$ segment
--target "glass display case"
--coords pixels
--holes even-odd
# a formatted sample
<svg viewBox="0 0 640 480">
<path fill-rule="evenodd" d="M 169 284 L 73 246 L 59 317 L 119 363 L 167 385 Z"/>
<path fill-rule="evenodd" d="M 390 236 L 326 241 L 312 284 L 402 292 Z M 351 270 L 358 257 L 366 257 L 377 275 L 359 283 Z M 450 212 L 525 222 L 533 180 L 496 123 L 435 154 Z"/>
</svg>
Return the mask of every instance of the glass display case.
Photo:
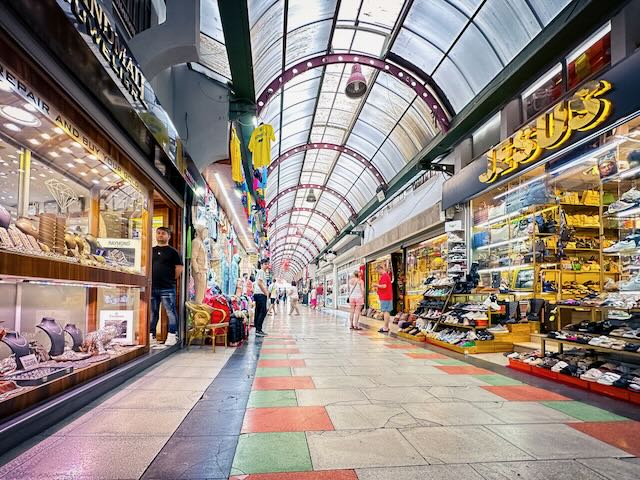
<svg viewBox="0 0 640 480">
<path fill-rule="evenodd" d="M 79 114 L 73 114 L 73 121 L 6 69 L 4 79 L 0 80 L 0 313 L 0 417 L 9 416 L 135 358 L 148 350 L 149 253 L 151 248 L 149 200 L 152 188 L 148 180 L 132 172 L 132 163 L 90 123 L 78 124 Z M 53 96 L 65 104 L 65 113 L 72 111 L 68 100 Z"/>
<path fill-rule="evenodd" d="M 391 255 L 386 255 L 372 261 L 367 264 L 367 306 L 377 310 L 380 308 L 380 304 L 377 293 L 377 286 L 379 279 L 379 274 L 377 270 L 378 265 L 385 265 L 388 271 L 391 271 L 392 267 L 391 262 Z"/>
<path fill-rule="evenodd" d="M 585 153 L 565 157 L 535 168 L 504 185 L 487 192 L 471 202 L 473 220 L 472 243 L 472 261 L 477 263 L 481 287 L 514 292 L 524 296 L 561 301 L 618 289 L 635 275 L 637 257 L 634 249 L 624 247 L 632 244 L 636 230 L 636 179 L 640 171 L 640 120 L 635 119 L 595 141 Z"/>
<path fill-rule="evenodd" d="M 434 277 L 438 278 L 446 275 L 447 269 L 447 235 L 445 234 L 427 240 L 408 248 L 406 254 L 406 280 L 405 311 L 414 311 L 417 305 L 422 299 L 426 289 L 425 284 L 429 277 Z"/>
<path fill-rule="evenodd" d="M 348 307 L 349 287 L 349 281 L 354 272 L 358 270 L 359 263 L 354 261 L 339 267 L 337 271 L 337 307 Z"/>
</svg>

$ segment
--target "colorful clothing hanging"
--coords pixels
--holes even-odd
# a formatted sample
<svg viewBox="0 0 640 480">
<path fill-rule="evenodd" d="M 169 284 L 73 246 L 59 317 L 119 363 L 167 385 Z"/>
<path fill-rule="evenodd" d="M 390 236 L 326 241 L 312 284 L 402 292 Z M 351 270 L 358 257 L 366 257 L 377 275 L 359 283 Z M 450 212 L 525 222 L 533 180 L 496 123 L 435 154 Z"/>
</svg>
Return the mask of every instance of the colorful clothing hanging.
<svg viewBox="0 0 640 480">
<path fill-rule="evenodd" d="M 268 124 L 262 124 L 254 130 L 251 136 L 248 147 L 253 156 L 253 165 L 255 170 L 256 169 L 269 166 L 271 159 L 271 142 L 276 140 L 273 127 Z"/>
<path fill-rule="evenodd" d="M 242 162 L 240 145 L 240 141 L 238 137 L 236 132 L 235 127 L 232 127 L 231 135 L 230 148 L 230 152 L 232 171 L 232 180 L 237 183 L 241 183 L 244 182 L 244 178 L 242 170 Z"/>
</svg>

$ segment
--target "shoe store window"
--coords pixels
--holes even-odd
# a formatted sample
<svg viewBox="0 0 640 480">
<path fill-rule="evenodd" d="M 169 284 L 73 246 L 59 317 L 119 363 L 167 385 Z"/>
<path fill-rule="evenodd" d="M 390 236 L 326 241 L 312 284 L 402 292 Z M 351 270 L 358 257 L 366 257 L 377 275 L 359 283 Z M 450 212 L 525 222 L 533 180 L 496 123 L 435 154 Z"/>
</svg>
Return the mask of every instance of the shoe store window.
<svg viewBox="0 0 640 480">
<path fill-rule="evenodd" d="M 70 102 L 56 90 L 37 92 L 4 67 L 0 84 L 0 275 L 0 419 L 39 403 L 65 390 L 135 358 L 146 350 L 148 326 L 146 296 L 150 222 L 148 209 L 149 187 L 128 170 L 125 158 L 92 124 L 79 122 L 80 112 L 70 110 Z M 59 111 L 43 94 L 65 105 Z"/>
<path fill-rule="evenodd" d="M 410 312 L 414 311 L 419 303 L 423 298 L 423 294 L 428 290 L 430 285 L 442 278 L 447 278 L 447 235 L 440 235 L 438 236 L 407 248 L 406 257 L 406 282 L 405 311 Z M 461 257 L 465 255 L 462 252 Z"/>
<path fill-rule="evenodd" d="M 391 261 L 391 255 L 385 255 L 367 263 L 367 286 L 368 290 L 367 295 L 367 306 L 376 310 L 381 309 L 376 287 L 378 285 L 380 276 L 377 269 L 378 265 L 384 265 L 388 272 L 391 272 L 392 268 Z"/>
</svg>

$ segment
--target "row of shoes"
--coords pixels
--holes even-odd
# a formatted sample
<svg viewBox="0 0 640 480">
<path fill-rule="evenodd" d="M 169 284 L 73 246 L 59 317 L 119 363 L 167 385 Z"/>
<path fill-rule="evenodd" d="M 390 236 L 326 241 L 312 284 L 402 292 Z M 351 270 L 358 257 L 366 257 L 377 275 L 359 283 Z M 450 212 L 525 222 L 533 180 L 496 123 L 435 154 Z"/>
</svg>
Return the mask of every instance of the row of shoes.
<svg viewBox="0 0 640 480">
<path fill-rule="evenodd" d="M 455 283 L 450 277 L 444 276 L 439 277 L 431 276 L 424 280 L 423 284 L 426 286 L 437 287 L 450 287 Z"/>
<path fill-rule="evenodd" d="M 430 309 L 425 313 L 419 316 L 422 318 L 429 319 L 437 319 L 441 317 L 443 311 L 434 309 Z"/>
<path fill-rule="evenodd" d="M 467 261 L 466 255 L 461 253 L 456 253 L 452 254 L 449 254 L 447 261 L 449 263 L 454 263 L 458 262 L 463 263 Z"/>
<path fill-rule="evenodd" d="M 615 335 L 615 332 L 625 332 L 634 330 L 629 327 L 629 322 L 636 324 L 639 320 L 638 317 L 622 311 L 612 310 L 606 320 L 598 321 L 593 321 L 585 320 L 578 323 L 567 325 L 564 329 L 568 331 L 604 335 Z M 616 316 L 612 316 L 615 312 Z"/>
<path fill-rule="evenodd" d="M 474 346 L 476 341 L 483 341 L 494 340 L 494 335 L 483 330 L 473 331 L 461 331 L 453 329 L 443 329 L 445 330 L 437 331 L 425 332 L 428 338 L 432 338 L 447 343 L 464 347 Z"/>
<path fill-rule="evenodd" d="M 446 296 L 450 292 L 450 288 L 429 288 L 424 294 L 425 297 L 441 297 Z"/>
<path fill-rule="evenodd" d="M 570 341 L 585 345 L 590 345 L 602 348 L 608 348 L 614 350 L 633 352 L 640 352 L 640 344 L 636 343 L 627 342 L 604 335 L 596 337 L 581 334 L 577 334 L 566 332 L 550 331 L 547 336 L 554 339 Z"/>
<path fill-rule="evenodd" d="M 629 190 L 621 195 L 619 199 L 610 204 L 606 213 L 611 214 L 620 213 L 640 205 L 640 191 L 634 187 Z"/>
<path fill-rule="evenodd" d="M 549 369 L 554 372 L 579 378 L 586 381 L 628 389 L 635 392 L 640 392 L 640 370 L 616 362 L 606 361 L 600 361 L 583 350 L 573 350 L 562 354 L 552 353 L 542 356 L 539 351 L 530 353 L 515 353 L 507 354 L 508 358 L 515 359 L 533 366 Z"/>
<path fill-rule="evenodd" d="M 603 249 L 603 252 L 609 254 L 614 254 L 626 252 L 633 252 L 638 250 L 639 246 L 640 238 L 640 234 L 632 234 L 619 241 L 608 247 Z"/>
</svg>

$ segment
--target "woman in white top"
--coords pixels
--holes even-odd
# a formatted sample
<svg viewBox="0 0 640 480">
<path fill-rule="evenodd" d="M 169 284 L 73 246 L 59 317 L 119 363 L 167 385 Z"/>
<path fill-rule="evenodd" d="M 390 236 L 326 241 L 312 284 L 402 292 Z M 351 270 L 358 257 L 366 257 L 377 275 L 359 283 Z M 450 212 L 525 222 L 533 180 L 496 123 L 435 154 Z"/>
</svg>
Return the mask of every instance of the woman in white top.
<svg viewBox="0 0 640 480">
<path fill-rule="evenodd" d="M 278 313 L 278 306 L 277 302 L 278 298 L 278 288 L 275 282 L 272 282 L 269 288 L 270 305 L 269 310 L 269 314 L 273 315 Z"/>
<path fill-rule="evenodd" d="M 350 308 L 350 329 L 356 330 L 360 330 L 359 323 L 359 319 L 360 313 L 364 304 L 364 293 L 365 289 L 364 282 L 360 277 L 359 271 L 355 271 L 352 277 L 349 281 L 349 291 L 348 300 Z"/>
<path fill-rule="evenodd" d="M 296 315 L 301 315 L 298 308 L 299 296 L 296 282 L 292 281 L 290 286 L 287 289 L 287 296 L 289 300 L 290 304 L 290 309 L 289 314 L 292 315 L 295 309 Z"/>
</svg>

